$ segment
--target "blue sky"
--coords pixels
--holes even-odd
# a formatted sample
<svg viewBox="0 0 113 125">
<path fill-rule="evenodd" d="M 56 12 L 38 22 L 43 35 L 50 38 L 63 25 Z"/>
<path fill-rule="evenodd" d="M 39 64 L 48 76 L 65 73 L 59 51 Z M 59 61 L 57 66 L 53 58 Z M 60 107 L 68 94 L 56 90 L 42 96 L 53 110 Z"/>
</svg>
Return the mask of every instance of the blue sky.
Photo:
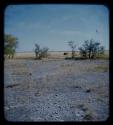
<svg viewBox="0 0 113 125">
<path fill-rule="evenodd" d="M 83 44 L 84 40 L 93 39 L 100 42 L 105 48 L 107 51 L 109 48 L 109 10 L 103 5 L 91 5 L 61 4 L 39 4 L 31 5 L 33 4 L 29 5 L 11 5 L 7 6 L 7 7 L 4 14 L 5 14 L 4 18 L 5 18 L 4 28 L 4 32 L 7 34 L 11 34 L 17 37 L 19 42 L 17 50 L 17 52 L 29 51 L 33 51 L 35 47 L 34 44 L 37 43 L 42 47 L 48 47 L 50 51 L 65 51 L 70 50 L 70 49 L 67 42 L 71 40 L 75 41 L 77 48 L 81 46 Z"/>
</svg>

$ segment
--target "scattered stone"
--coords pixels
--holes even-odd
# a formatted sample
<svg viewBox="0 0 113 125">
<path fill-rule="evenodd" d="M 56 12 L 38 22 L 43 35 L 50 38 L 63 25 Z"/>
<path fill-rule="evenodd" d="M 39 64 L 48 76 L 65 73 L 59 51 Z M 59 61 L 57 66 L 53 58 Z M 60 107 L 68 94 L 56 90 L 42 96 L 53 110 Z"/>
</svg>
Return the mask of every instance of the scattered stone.
<svg viewBox="0 0 113 125">
<path fill-rule="evenodd" d="M 29 73 L 30 77 L 32 74 L 33 73 Z"/>
<path fill-rule="evenodd" d="M 86 90 L 87 94 L 88 93 L 92 91 L 89 89 Z"/>
<path fill-rule="evenodd" d="M 94 120 L 98 121 L 102 121 L 106 120 L 106 119 L 109 114 L 109 103 L 108 105 L 109 99 L 109 93 L 108 95 L 109 89 L 109 76 L 108 72 L 104 73 L 97 72 L 95 73 L 91 72 L 87 72 L 86 69 L 88 67 L 93 67 L 93 65 L 102 63 L 96 60 L 89 63 L 86 59 L 86 61 L 74 61 L 73 72 L 73 73 L 68 74 L 64 74 L 64 69 L 60 68 L 56 68 L 63 63 L 67 65 L 67 61 L 49 61 L 42 66 L 42 62 L 40 61 L 19 60 L 16 62 L 18 67 L 20 67 L 20 65 L 24 63 L 27 64 L 22 68 L 26 68 L 27 73 L 27 77 L 25 73 L 21 74 L 21 70 L 20 68 L 16 69 L 16 67 L 13 68 L 10 63 L 6 64 L 10 66 L 5 66 L 5 72 L 4 70 L 5 76 L 4 85 L 5 89 L 4 88 L 5 106 L 6 106 L 5 111 L 6 116 L 9 121 L 45 121 L 61 121 L 62 119 L 65 121 L 87 121 L 89 120 L 94 121 Z M 8 86 L 10 88 L 14 85 L 10 86 L 9 84 L 13 83 L 17 84 L 19 80 L 19 86 L 18 88 L 14 87 L 14 89 L 10 89 L 6 88 L 5 86 Z M 49 82 L 46 81 L 46 76 L 48 73 L 50 77 Z M 103 100 L 105 101 L 97 101 L 97 96 Z M 91 87 L 93 87 L 95 91 L 95 94 L 91 91 L 93 91 Z M 33 79 L 29 79 L 30 74 L 31 76 L 32 74 Z M 15 72 L 13 73 L 17 75 L 11 75 L 11 72 Z M 37 69 L 37 64 L 39 65 L 38 70 Z M 31 86 L 32 87 L 27 88 L 27 86 Z M 89 115 L 87 112 L 90 110 Z M 101 87 L 97 88 L 97 85 Z M 80 90 L 79 87 L 83 87 Z M 90 95 L 90 90 L 92 93 Z M 88 102 L 89 100 L 90 98 L 90 103 Z M 78 107 L 79 104 L 83 104 L 79 106 Z M 11 106 L 13 107 L 7 107 L 9 106 L 7 105 Z M 106 62 L 104 61 L 103 61 L 104 64 Z M 85 90 L 86 91 L 81 91 L 81 90 Z M 20 72 L 19 76 L 18 72 Z M 97 114 L 96 118 L 95 114 Z M 31 67 L 34 66 L 35 64 L 35 67 Z M 35 81 L 32 80 L 34 79 Z"/>
<path fill-rule="evenodd" d="M 61 110 L 61 106 L 57 106 L 60 108 Z"/>
</svg>

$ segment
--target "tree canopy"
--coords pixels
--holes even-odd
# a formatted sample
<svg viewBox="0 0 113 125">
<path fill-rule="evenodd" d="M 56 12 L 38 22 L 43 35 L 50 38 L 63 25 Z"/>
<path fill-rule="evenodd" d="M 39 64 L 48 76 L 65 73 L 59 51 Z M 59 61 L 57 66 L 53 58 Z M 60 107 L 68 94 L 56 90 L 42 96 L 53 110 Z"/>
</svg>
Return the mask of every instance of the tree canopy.
<svg viewBox="0 0 113 125">
<path fill-rule="evenodd" d="M 39 45 L 37 44 L 35 44 L 35 51 L 36 59 L 41 59 L 48 56 L 48 52 L 49 48 L 45 47 L 41 49 Z"/>
<path fill-rule="evenodd" d="M 12 55 L 12 59 L 13 57 L 15 52 L 18 45 L 18 38 L 13 36 L 14 35 L 9 34 L 5 34 L 4 39 L 4 54 L 10 58 Z"/>
<path fill-rule="evenodd" d="M 83 43 L 82 47 L 79 48 L 80 52 L 81 55 L 86 58 L 92 59 L 96 57 L 97 55 L 104 54 L 104 48 L 102 45 L 101 47 L 99 42 L 95 42 L 92 38 L 91 40 L 88 40 L 84 41 L 84 45 Z"/>
</svg>

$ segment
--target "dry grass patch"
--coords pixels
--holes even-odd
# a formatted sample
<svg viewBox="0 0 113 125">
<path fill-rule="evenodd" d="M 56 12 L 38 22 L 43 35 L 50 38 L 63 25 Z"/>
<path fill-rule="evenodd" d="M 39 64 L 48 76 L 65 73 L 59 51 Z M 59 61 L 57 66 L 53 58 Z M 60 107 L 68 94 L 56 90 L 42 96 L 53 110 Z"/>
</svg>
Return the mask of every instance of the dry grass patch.
<svg viewBox="0 0 113 125">
<path fill-rule="evenodd" d="M 95 120 L 95 112 L 89 103 L 85 103 L 83 104 L 79 104 L 77 107 L 83 111 L 84 111 L 85 115 L 84 116 L 84 120 L 89 121 Z"/>
<path fill-rule="evenodd" d="M 67 68 L 68 67 L 72 67 L 74 65 L 70 64 L 62 64 L 59 66 Z"/>
<path fill-rule="evenodd" d="M 96 66 L 95 69 L 96 71 L 107 72 L 109 69 L 109 67 L 104 65 L 99 65 L 101 66 Z"/>
<path fill-rule="evenodd" d="M 86 72 L 93 72 L 91 71 L 96 72 L 108 72 L 109 70 L 109 66 L 105 65 L 99 65 L 85 69 L 88 71 Z"/>
<path fill-rule="evenodd" d="M 12 88 L 18 86 L 20 84 L 14 84 L 10 85 L 7 85 L 6 88 Z"/>
</svg>

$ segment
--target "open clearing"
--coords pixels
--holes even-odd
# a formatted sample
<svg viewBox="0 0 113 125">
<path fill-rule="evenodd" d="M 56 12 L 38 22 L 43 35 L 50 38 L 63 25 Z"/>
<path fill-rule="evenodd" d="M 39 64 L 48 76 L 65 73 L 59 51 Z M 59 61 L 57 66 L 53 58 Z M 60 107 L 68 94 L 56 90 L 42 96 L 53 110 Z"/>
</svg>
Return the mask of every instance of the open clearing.
<svg viewBox="0 0 113 125">
<path fill-rule="evenodd" d="M 5 118 L 9 121 L 102 121 L 106 120 L 109 116 L 109 60 L 91 60 L 93 61 L 87 60 L 62 60 L 64 59 L 58 60 L 28 60 L 22 59 L 18 60 L 15 59 L 11 60 L 5 60 L 4 73 L 4 104 Z"/>
</svg>

